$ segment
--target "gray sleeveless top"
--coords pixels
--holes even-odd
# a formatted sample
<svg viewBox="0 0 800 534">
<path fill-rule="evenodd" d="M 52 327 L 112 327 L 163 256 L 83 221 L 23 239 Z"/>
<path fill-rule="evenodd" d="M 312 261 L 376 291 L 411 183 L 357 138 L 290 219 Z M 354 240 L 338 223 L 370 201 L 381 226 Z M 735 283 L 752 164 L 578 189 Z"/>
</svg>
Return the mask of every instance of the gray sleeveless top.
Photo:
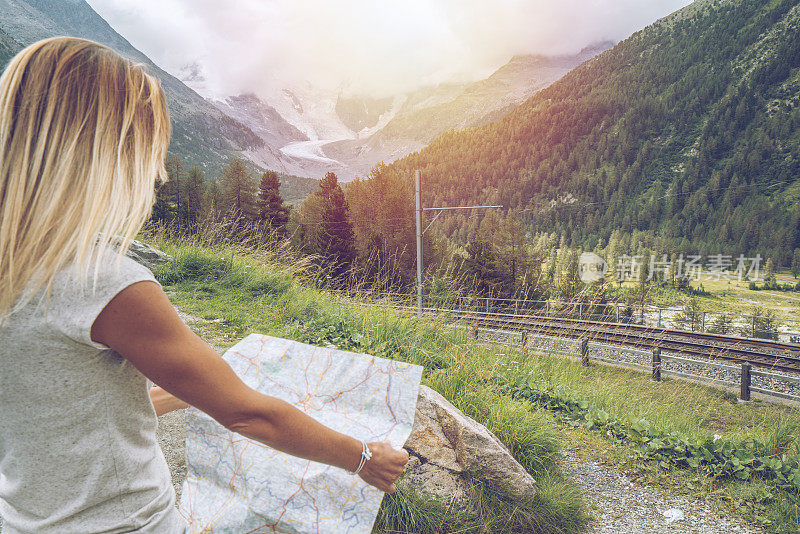
<svg viewBox="0 0 800 534">
<path fill-rule="evenodd" d="M 106 346 L 90 341 L 90 329 L 96 317 L 114 296 L 129 285 L 141 281 L 155 281 L 150 270 L 125 257 L 117 269 L 116 255 L 109 253 L 104 256 L 104 267 L 93 290 L 92 275 L 82 291 L 73 268 L 57 274 L 45 315 L 44 302 L 38 297 L 8 318 L 0 328 L 0 509 L 4 534 L 74 534 L 134 532 L 152 534 L 184 533 L 185 524 L 175 507 L 175 495 L 166 461 L 155 437 L 157 420 L 149 395 L 149 381 L 126 360 Z"/>
</svg>

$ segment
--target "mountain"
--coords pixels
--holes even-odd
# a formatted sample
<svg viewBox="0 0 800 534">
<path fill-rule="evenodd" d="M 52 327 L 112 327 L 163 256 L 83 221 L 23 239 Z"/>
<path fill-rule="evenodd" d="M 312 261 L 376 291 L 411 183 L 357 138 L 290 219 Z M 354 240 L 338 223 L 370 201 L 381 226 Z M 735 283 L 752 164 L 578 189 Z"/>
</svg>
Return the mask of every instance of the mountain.
<svg viewBox="0 0 800 534">
<path fill-rule="evenodd" d="M 368 130 L 376 126 L 380 120 L 382 116 L 391 111 L 395 99 L 390 97 L 378 99 L 370 97 L 359 98 L 353 97 L 342 97 L 341 94 L 336 103 L 335 109 L 336 113 L 344 124 L 352 131 L 357 133 L 364 130 Z"/>
<path fill-rule="evenodd" d="M 269 145 L 274 146 L 281 146 L 291 142 L 309 141 L 308 136 L 286 121 L 273 107 L 266 104 L 252 93 L 227 98 L 223 101 L 213 102 L 222 112 L 246 125 Z"/>
<path fill-rule="evenodd" d="M 324 147 L 326 155 L 346 163 L 359 175 L 365 175 L 379 162 L 391 162 L 423 148 L 440 135 L 449 130 L 480 126 L 497 119 L 561 77 L 580 64 L 610 47 L 612 43 L 604 43 L 584 49 L 576 55 L 551 57 L 538 55 L 516 56 L 488 78 L 462 87 L 454 97 L 443 101 L 420 99 L 418 95 L 410 95 L 398 111 L 385 126 L 365 139 L 350 140 L 333 143 Z"/>
<path fill-rule="evenodd" d="M 392 169 L 409 178 L 415 169 L 422 170 L 427 205 L 502 204 L 525 218 L 533 230 L 560 233 L 569 243 L 591 249 L 623 234 L 670 251 L 761 255 L 785 264 L 793 249 L 800 248 L 800 6 L 798 0 L 698 0 L 686 8 L 651 25 L 564 76 L 500 119 L 481 127 L 447 133 L 416 154 L 395 163 Z"/>
<path fill-rule="evenodd" d="M 380 161 L 392 162 L 422 148 L 438 136 L 448 130 L 482 125 L 498 118 L 581 63 L 609 47 L 612 43 L 604 43 L 586 49 L 575 55 L 555 57 L 535 56 L 517 56 L 488 78 L 474 83 L 452 83 L 423 88 L 411 93 L 382 98 L 365 97 L 328 93 L 309 87 L 296 88 L 265 96 L 243 95 L 226 99 L 220 109 L 259 132 L 259 124 L 266 123 L 274 130 L 281 119 L 303 133 L 307 138 L 296 140 L 286 135 L 265 137 L 268 146 L 279 148 L 285 169 L 290 172 L 318 177 L 333 169 L 344 181 L 357 175 L 364 176 Z M 187 69 L 184 80 L 202 90 L 202 80 L 194 69 Z M 247 152 L 256 161 L 262 162 L 259 150 Z"/>
<path fill-rule="evenodd" d="M 4 68 L 10 60 L 18 51 L 22 49 L 22 45 L 20 44 L 4 31 L 0 28 L 0 68 Z"/>
<path fill-rule="evenodd" d="M 211 174 L 216 174 L 228 159 L 245 150 L 256 150 L 265 148 L 265 141 L 245 125 L 225 114 L 177 79 L 160 68 L 122 37 L 83 0 L 0 0 L 0 27 L 12 38 L 24 46 L 41 39 L 59 35 L 69 35 L 90 39 L 109 46 L 129 58 L 143 64 L 160 79 L 167 96 L 172 120 L 173 131 L 170 152 L 179 156 L 189 164 L 198 164 Z"/>
</svg>

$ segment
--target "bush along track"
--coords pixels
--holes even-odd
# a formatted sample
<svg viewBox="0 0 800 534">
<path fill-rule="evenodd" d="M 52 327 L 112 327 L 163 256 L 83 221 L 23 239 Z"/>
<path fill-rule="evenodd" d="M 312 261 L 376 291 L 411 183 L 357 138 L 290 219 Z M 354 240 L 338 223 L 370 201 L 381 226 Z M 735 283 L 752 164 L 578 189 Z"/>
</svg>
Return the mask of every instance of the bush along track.
<svg viewBox="0 0 800 534">
<path fill-rule="evenodd" d="M 788 443 L 769 446 L 749 437 L 737 442 L 717 436 L 706 438 L 689 437 L 679 432 L 660 428 L 644 418 L 632 417 L 628 420 L 611 417 L 606 411 L 565 387 L 540 384 L 534 377 L 509 371 L 499 375 L 497 384 L 513 398 L 526 401 L 554 413 L 567 425 L 600 432 L 615 442 L 639 445 L 639 459 L 656 464 L 663 469 L 677 468 L 694 470 L 718 482 L 733 481 L 763 481 L 769 483 L 785 500 L 789 507 L 780 507 L 784 512 L 796 516 L 791 521 L 796 525 L 797 508 L 800 504 L 800 456 L 787 453 Z M 760 498 L 755 512 L 764 511 L 768 503 L 777 503 L 771 494 L 765 494 Z M 775 522 L 756 513 L 753 519 L 767 526 Z M 776 530 L 789 532 L 784 524 Z"/>
</svg>

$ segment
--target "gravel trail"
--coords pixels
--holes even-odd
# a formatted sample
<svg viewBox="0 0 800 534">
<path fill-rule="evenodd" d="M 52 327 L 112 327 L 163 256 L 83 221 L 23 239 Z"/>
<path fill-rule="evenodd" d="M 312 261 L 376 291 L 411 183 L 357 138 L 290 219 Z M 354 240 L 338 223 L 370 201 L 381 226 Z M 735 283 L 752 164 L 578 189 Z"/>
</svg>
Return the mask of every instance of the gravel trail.
<svg viewBox="0 0 800 534">
<path fill-rule="evenodd" d="M 185 454 L 186 450 L 185 443 L 186 434 L 185 415 L 185 410 L 181 409 L 160 416 L 157 432 L 157 438 L 168 464 L 177 496 L 176 502 L 180 501 L 182 485 L 186 475 Z"/>
<path fill-rule="evenodd" d="M 736 520 L 725 516 L 703 501 L 684 495 L 663 495 L 657 488 L 633 482 L 616 469 L 591 460 L 583 460 L 566 451 L 561 464 L 564 475 L 577 483 L 583 489 L 582 493 L 596 518 L 590 525 L 587 532 L 593 534 L 624 534 L 729 533 L 754 534 L 760 532 Z M 663 513 L 676 509 L 681 511 L 683 518 L 669 522 Z"/>
</svg>

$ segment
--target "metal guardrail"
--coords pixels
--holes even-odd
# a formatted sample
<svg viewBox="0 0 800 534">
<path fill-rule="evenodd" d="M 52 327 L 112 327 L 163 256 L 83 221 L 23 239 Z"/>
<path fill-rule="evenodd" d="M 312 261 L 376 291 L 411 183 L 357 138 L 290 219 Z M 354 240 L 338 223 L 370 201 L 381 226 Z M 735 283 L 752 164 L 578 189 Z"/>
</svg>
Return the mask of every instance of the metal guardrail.
<svg viewBox="0 0 800 534">
<path fill-rule="evenodd" d="M 739 368 L 735 366 L 708 361 L 694 359 L 670 355 L 663 355 L 662 358 L 664 360 L 685 362 L 693 365 L 704 366 L 709 368 L 722 369 L 734 372 L 739 371 Z"/>
<path fill-rule="evenodd" d="M 536 345 L 548 345 L 551 353 L 564 357 L 578 359 L 585 365 L 595 362 L 617 366 L 627 367 L 643 371 L 651 371 L 654 382 L 660 382 L 663 375 L 688 380 L 712 387 L 738 388 L 740 401 L 751 401 L 751 393 L 758 393 L 770 398 L 800 402 L 800 396 L 753 385 L 752 377 L 772 379 L 800 385 L 800 376 L 785 375 L 758 370 L 753 370 L 751 364 L 745 362 L 738 366 L 731 365 L 710 360 L 701 360 L 668 354 L 662 354 L 659 348 L 649 351 L 602 343 L 592 342 L 585 338 L 580 340 L 566 339 L 540 334 L 528 334 L 478 327 L 477 331 L 492 332 L 505 335 L 506 339 L 511 334 L 516 334 L 521 338 L 519 343 L 522 348 L 532 345 L 531 341 L 536 340 L 544 342 Z M 699 374 L 663 368 L 663 363 L 671 361 L 739 375 L 737 381 L 713 378 Z M 632 355 L 641 361 L 649 361 L 649 365 L 635 361 L 617 360 L 591 355 L 592 351 L 610 351 Z"/>
<path fill-rule="evenodd" d="M 587 338 L 577 339 L 568 339 L 523 331 L 503 330 L 481 327 L 476 324 L 468 327 L 477 339 L 479 331 L 499 333 L 506 340 L 519 337 L 518 344 L 523 348 L 530 346 L 532 340 L 538 339 L 553 346 L 551 352 L 563 357 L 579 358 L 585 366 L 595 362 L 632 368 L 643 371 L 651 371 L 653 381 L 660 382 L 662 376 L 671 376 L 692 381 L 709 387 L 722 386 L 729 388 L 739 388 L 739 400 L 749 401 L 753 392 L 768 398 L 786 400 L 800 403 L 800 396 L 753 385 L 752 377 L 783 381 L 800 386 L 800 376 L 780 374 L 754 369 L 749 362 L 744 362 L 739 366 L 722 363 L 712 360 L 702 360 L 669 354 L 662 354 L 660 347 L 649 351 L 634 348 L 591 341 Z M 739 381 L 717 379 L 702 375 L 663 368 L 662 363 L 670 361 L 731 373 L 738 374 Z M 622 360 L 616 360 L 590 355 L 590 350 L 599 351 L 605 350 L 633 355 L 640 360 L 649 361 L 649 365 L 641 363 Z M 503 342 L 491 341 L 511 346 L 511 341 Z M 459 327 L 454 325 L 450 328 Z"/>
</svg>

